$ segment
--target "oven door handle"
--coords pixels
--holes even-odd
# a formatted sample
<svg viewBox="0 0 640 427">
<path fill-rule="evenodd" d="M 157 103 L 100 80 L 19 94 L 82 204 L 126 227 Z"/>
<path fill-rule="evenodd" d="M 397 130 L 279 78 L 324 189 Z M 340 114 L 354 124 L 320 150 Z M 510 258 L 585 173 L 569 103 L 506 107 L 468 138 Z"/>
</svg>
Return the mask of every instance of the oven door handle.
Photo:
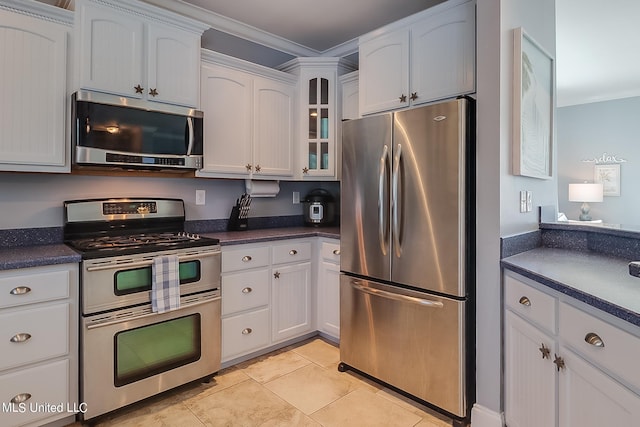
<svg viewBox="0 0 640 427">
<path fill-rule="evenodd" d="M 145 260 L 136 262 L 110 263 L 92 266 L 88 266 L 85 270 L 89 272 L 107 270 L 117 268 L 125 267 L 130 268 L 150 266 L 153 264 L 153 258 Z M 216 251 L 201 252 L 178 257 L 179 262 L 186 261 L 219 255 L 222 253 L 218 250 Z"/>
<path fill-rule="evenodd" d="M 131 317 L 124 317 L 104 322 L 94 324 L 86 325 L 86 329 L 90 330 L 107 326 L 111 325 L 118 324 L 125 322 L 129 322 L 137 320 L 170 313 L 179 311 L 183 309 L 194 307 L 205 304 L 222 300 L 221 299 L 221 296 L 217 296 L 213 298 L 207 298 L 186 304 L 180 306 L 180 308 L 168 311 L 162 313 L 152 312 L 139 315 Z"/>
</svg>

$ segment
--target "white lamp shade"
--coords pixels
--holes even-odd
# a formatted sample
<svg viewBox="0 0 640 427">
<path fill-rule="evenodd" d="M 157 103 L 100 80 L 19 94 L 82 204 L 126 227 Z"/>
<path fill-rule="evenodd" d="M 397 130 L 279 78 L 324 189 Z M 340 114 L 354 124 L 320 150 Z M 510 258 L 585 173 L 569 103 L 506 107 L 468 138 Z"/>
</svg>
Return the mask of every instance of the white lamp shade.
<svg viewBox="0 0 640 427">
<path fill-rule="evenodd" d="M 576 183 L 574 184 L 569 184 L 569 201 L 576 202 L 603 202 L 603 185 L 600 183 Z"/>
</svg>

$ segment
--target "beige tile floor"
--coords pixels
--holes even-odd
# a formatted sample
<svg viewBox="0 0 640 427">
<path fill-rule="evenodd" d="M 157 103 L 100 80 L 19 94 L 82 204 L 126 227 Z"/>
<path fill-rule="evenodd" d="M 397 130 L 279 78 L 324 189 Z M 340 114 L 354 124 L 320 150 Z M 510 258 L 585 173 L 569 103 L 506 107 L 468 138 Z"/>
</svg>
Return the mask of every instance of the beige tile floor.
<svg viewBox="0 0 640 427">
<path fill-rule="evenodd" d="M 317 337 L 220 371 L 212 383 L 190 384 L 115 412 L 98 420 L 97 426 L 140 427 L 152 426 L 183 427 L 222 426 L 368 426 L 393 426 L 440 427 L 451 426 L 449 421 L 425 407 L 350 371 L 343 373 L 338 372 L 339 349 L 331 343 Z"/>
</svg>

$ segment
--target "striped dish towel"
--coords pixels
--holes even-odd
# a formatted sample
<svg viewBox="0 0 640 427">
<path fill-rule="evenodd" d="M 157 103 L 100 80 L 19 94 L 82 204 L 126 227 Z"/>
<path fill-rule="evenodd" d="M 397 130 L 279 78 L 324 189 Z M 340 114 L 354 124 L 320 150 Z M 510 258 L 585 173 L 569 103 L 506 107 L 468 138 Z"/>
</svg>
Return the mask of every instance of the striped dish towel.
<svg viewBox="0 0 640 427">
<path fill-rule="evenodd" d="M 179 263 L 177 255 L 167 255 L 167 256 L 154 257 L 152 269 L 152 290 L 151 294 L 152 304 L 152 311 L 159 313 L 176 309 L 180 307 L 180 292 Z"/>
</svg>

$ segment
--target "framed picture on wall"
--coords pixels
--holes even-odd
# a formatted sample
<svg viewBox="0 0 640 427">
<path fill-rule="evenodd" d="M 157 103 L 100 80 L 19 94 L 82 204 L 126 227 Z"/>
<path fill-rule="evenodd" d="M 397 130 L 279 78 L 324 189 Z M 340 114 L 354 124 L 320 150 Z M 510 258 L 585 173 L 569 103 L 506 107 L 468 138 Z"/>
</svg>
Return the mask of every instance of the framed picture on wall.
<svg viewBox="0 0 640 427">
<path fill-rule="evenodd" d="M 604 165 L 595 165 L 594 170 L 594 182 L 603 184 L 603 196 L 620 196 L 620 164 L 606 164 Z"/>
<path fill-rule="evenodd" d="M 513 159 L 512 170 L 513 174 L 542 179 L 550 179 L 552 174 L 553 121 L 554 92 L 554 59 L 520 27 L 514 30 L 513 127 Z"/>
</svg>

